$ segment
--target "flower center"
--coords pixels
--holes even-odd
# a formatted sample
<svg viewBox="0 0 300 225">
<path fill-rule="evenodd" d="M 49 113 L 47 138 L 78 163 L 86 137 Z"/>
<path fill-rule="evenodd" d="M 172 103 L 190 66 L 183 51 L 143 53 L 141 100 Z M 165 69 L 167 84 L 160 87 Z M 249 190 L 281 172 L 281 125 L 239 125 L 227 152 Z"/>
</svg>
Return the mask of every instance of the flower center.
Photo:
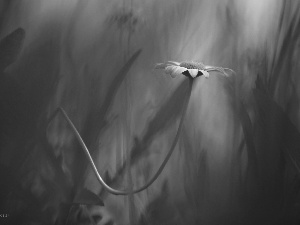
<svg viewBox="0 0 300 225">
<path fill-rule="evenodd" d="M 204 70 L 205 68 L 204 64 L 203 64 L 199 62 L 181 62 L 179 66 L 184 67 L 188 69 L 193 69 Z"/>
</svg>

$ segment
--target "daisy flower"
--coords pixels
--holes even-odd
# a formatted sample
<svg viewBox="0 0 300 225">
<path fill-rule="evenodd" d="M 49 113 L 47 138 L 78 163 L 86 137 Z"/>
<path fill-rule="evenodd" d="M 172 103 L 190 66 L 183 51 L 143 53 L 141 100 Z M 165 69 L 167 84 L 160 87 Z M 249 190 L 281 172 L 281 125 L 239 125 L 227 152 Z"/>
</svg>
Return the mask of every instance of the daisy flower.
<svg viewBox="0 0 300 225">
<path fill-rule="evenodd" d="M 160 63 L 156 64 L 155 69 L 164 69 L 166 74 L 170 75 L 173 78 L 179 75 L 183 75 L 192 79 L 203 75 L 206 78 L 210 77 L 209 76 L 209 72 L 213 72 L 214 71 L 219 72 L 227 77 L 230 76 L 224 70 L 228 70 L 234 73 L 234 71 L 228 68 L 217 67 L 213 66 L 205 65 L 203 63 L 199 62 L 192 62 L 194 61 L 189 62 L 185 61 L 180 63 L 172 61 L 169 61 L 165 63 Z"/>
</svg>

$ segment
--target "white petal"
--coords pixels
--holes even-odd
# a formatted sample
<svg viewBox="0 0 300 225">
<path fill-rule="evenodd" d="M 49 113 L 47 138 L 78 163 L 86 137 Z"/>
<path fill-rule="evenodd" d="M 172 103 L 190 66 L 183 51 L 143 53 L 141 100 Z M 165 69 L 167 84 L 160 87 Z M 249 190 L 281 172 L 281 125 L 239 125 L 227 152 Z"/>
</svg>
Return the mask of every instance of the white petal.
<svg viewBox="0 0 300 225">
<path fill-rule="evenodd" d="M 165 73 L 170 75 L 173 78 L 177 76 L 182 74 L 182 72 L 183 72 L 187 69 L 179 66 L 169 65 L 171 66 L 167 66 L 165 69 Z"/>
<path fill-rule="evenodd" d="M 195 78 L 197 75 L 199 70 L 197 69 L 188 69 L 189 72 L 192 77 Z"/>
<path fill-rule="evenodd" d="M 228 75 L 222 67 L 207 66 L 205 66 L 205 70 L 209 72 L 210 71 L 215 71 L 219 72 L 224 75 L 227 76 L 228 76 Z"/>
<path fill-rule="evenodd" d="M 170 75 L 174 69 L 173 67 L 175 67 L 171 65 L 170 67 L 170 65 L 165 68 L 165 73 Z"/>
<path fill-rule="evenodd" d="M 180 63 L 178 62 L 173 61 L 169 61 L 166 63 L 157 63 L 154 68 L 157 69 L 166 69 L 167 66 L 179 66 Z"/>
<path fill-rule="evenodd" d="M 178 66 L 174 66 L 174 69 L 171 75 L 173 77 L 174 77 L 178 75 L 182 75 L 183 72 L 186 71 L 186 68 Z"/>
<path fill-rule="evenodd" d="M 169 64 L 174 65 L 180 66 L 179 65 L 181 64 L 178 62 L 172 61 L 168 61 Z"/>
<path fill-rule="evenodd" d="M 165 69 L 168 64 L 164 63 L 157 63 L 154 68 L 157 69 Z"/>
<path fill-rule="evenodd" d="M 209 73 L 208 72 L 204 70 L 200 70 L 203 74 L 205 78 L 209 78 Z"/>
<path fill-rule="evenodd" d="M 167 66 L 165 70 L 165 73 L 169 75 L 173 78 L 176 77 L 177 73 L 176 75 L 174 72 L 175 71 L 177 66 L 170 65 L 172 66 Z"/>
<path fill-rule="evenodd" d="M 225 70 L 229 70 L 232 74 L 236 75 L 236 72 L 233 70 L 229 68 L 223 68 L 224 72 Z M 227 72 L 226 74 L 228 74 Z"/>
</svg>

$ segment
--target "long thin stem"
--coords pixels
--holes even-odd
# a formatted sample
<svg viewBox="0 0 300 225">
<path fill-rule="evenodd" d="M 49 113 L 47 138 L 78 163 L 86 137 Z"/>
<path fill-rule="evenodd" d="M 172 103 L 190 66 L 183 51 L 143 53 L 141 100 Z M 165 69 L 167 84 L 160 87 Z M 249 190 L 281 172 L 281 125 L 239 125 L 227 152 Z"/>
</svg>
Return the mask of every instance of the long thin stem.
<svg viewBox="0 0 300 225">
<path fill-rule="evenodd" d="M 107 185 L 100 175 L 87 147 L 84 142 L 75 126 L 70 119 L 62 107 L 59 107 L 50 118 L 48 124 L 52 123 L 51 122 L 60 111 L 72 129 L 76 137 L 84 151 L 88 159 L 97 178 L 100 183 L 105 189 L 107 191 L 112 194 L 117 195 L 127 195 L 137 193 L 142 191 L 146 189 L 156 180 L 163 170 L 174 150 L 179 138 L 182 129 L 183 123 L 188 106 L 191 94 L 193 82 L 193 79 L 189 79 L 189 85 L 186 96 L 184 100 L 185 101 L 178 129 L 174 140 L 169 151 L 168 152 L 164 160 L 159 168 L 153 177 L 146 184 L 139 188 L 131 191 L 119 190 L 114 189 Z"/>
</svg>

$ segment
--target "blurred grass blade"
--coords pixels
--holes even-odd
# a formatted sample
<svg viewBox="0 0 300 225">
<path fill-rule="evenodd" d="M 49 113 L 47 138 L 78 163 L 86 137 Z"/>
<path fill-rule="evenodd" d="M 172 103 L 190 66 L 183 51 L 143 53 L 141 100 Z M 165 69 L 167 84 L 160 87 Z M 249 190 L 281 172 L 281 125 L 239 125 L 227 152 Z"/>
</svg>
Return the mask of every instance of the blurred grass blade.
<svg viewBox="0 0 300 225">
<path fill-rule="evenodd" d="M 117 92 L 117 91 L 122 83 L 133 64 L 136 60 L 140 54 L 142 50 L 140 49 L 136 51 L 122 68 L 113 80 L 108 89 L 108 93 L 106 94 L 106 98 L 102 106 L 102 109 L 103 107 L 105 113 L 106 113 L 112 103 L 112 101 Z"/>
<path fill-rule="evenodd" d="M 269 129 L 266 130 L 274 133 L 274 127 L 278 130 L 275 134 L 276 141 L 280 146 L 281 150 L 283 151 L 284 155 L 296 170 L 300 173 L 300 134 L 298 130 L 288 117 L 281 107 L 269 97 L 262 92 L 258 89 L 255 89 L 254 92 L 255 99 L 257 103 L 259 110 L 260 114 L 265 126 Z"/>
<path fill-rule="evenodd" d="M 131 166 L 138 162 L 139 159 L 147 154 L 149 146 L 150 146 L 154 138 L 162 132 L 164 131 L 177 120 L 181 113 L 183 108 L 185 94 L 188 90 L 188 82 L 187 78 L 186 80 L 182 82 L 167 100 L 159 109 L 156 113 L 151 121 L 149 122 L 145 132 L 141 140 L 135 137 L 135 142 L 133 148 L 131 152 Z M 127 165 L 127 161 L 121 166 L 118 170 L 116 174 L 107 184 L 111 185 L 119 182 L 120 177 L 122 177 L 125 171 L 126 165 Z"/>
<path fill-rule="evenodd" d="M 113 103 L 114 97 L 130 69 L 133 64 L 140 54 L 142 50 L 141 49 L 137 51 L 136 51 L 123 67 L 121 69 L 115 77 L 110 85 L 109 85 L 107 94 L 103 103 L 100 108 L 93 108 L 91 109 L 83 130 L 83 134 L 82 135 L 86 141 L 88 145 L 92 142 L 94 141 L 94 136 L 97 137 L 106 124 L 106 117 L 108 112 L 110 108 Z M 95 104 L 95 107 L 97 107 L 97 104 Z M 97 123 L 94 122 L 97 121 Z"/>
<path fill-rule="evenodd" d="M 134 163 L 139 156 L 141 154 L 145 152 L 152 141 L 155 137 L 166 129 L 172 124 L 173 124 L 180 115 L 184 104 L 185 93 L 187 92 L 188 88 L 188 81 L 187 79 L 179 85 L 172 95 L 159 109 L 152 120 L 149 123 L 146 129 L 146 131 L 140 143 L 136 142 L 136 145 L 132 152 L 132 163 Z"/>
<path fill-rule="evenodd" d="M 298 5 L 290 20 L 288 23 L 286 30 L 285 30 L 283 25 L 285 12 L 287 6 L 284 3 L 284 7 L 281 12 L 282 16 L 279 26 L 278 37 L 276 41 L 275 51 L 274 58 L 272 62 L 271 74 L 272 74 L 271 90 L 274 94 L 277 84 L 278 86 L 279 79 L 287 79 L 290 75 L 290 71 L 291 67 L 290 65 L 294 49 L 297 49 L 297 45 L 300 35 L 300 21 L 299 17 L 300 5 Z M 285 32 L 281 45 L 278 45 L 280 34 Z M 280 73 L 281 69 L 287 73 L 283 78 Z M 291 3 L 289 6 L 291 7 Z"/>
<path fill-rule="evenodd" d="M 136 51 L 124 65 L 115 77 L 110 85 L 109 85 L 107 94 L 103 103 L 100 108 L 97 104 L 93 104 L 95 108 L 91 108 L 89 111 L 89 115 L 87 116 L 87 120 L 82 130 L 82 137 L 85 141 L 88 148 L 89 148 L 92 154 L 93 148 L 91 147 L 93 144 L 101 134 L 106 126 L 106 118 L 110 108 L 113 103 L 114 98 L 118 90 L 125 78 L 133 64 L 136 60 L 140 54 L 142 50 L 140 49 Z M 84 178 L 85 169 L 87 168 L 88 162 L 83 163 L 81 162 L 82 150 L 78 149 L 76 152 L 77 155 L 75 157 L 76 159 L 73 165 L 74 165 L 72 170 L 75 175 L 76 173 L 76 184 L 81 185 Z"/>
<path fill-rule="evenodd" d="M 18 28 L 5 37 L 0 41 L 0 71 L 2 71 L 8 66 L 16 60 L 21 50 L 25 36 L 25 30 L 21 28 Z"/>
<path fill-rule="evenodd" d="M 243 103 L 241 103 L 240 106 L 239 114 L 243 131 L 246 144 L 247 148 L 248 159 L 249 161 L 249 165 L 253 171 L 256 178 L 257 176 L 258 178 L 258 165 L 257 158 L 254 141 L 253 138 L 254 136 L 252 124 L 249 116 L 245 108 Z"/>
</svg>

